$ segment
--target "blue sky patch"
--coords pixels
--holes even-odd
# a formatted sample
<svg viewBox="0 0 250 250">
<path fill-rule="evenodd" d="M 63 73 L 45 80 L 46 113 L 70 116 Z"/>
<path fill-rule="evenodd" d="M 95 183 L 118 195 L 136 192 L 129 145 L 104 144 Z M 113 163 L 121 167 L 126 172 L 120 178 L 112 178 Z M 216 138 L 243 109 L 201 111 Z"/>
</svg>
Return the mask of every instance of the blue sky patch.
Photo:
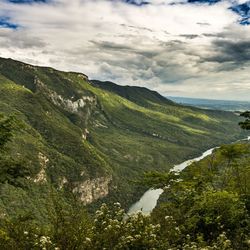
<svg viewBox="0 0 250 250">
<path fill-rule="evenodd" d="M 150 2 L 141 0 L 123 0 L 124 2 L 130 4 L 138 6 L 141 6 L 150 4 Z"/>
<path fill-rule="evenodd" d="M 214 4 L 219 2 L 222 0 L 188 0 L 188 3 L 199 3 Z"/>
<path fill-rule="evenodd" d="M 7 0 L 10 2 L 18 4 L 21 3 L 19 4 L 26 3 L 40 2 L 44 2 L 44 3 L 49 1 L 47 0 Z"/>
<path fill-rule="evenodd" d="M 10 18 L 4 17 L 0 17 L 0 28 L 4 28 L 17 29 L 19 26 L 16 24 L 10 22 L 9 19 Z"/>
<path fill-rule="evenodd" d="M 240 15 L 242 17 L 239 20 L 240 24 L 245 25 L 249 25 L 250 23 L 250 1 L 247 2 L 239 5 L 237 5 L 230 8 L 236 13 Z"/>
</svg>

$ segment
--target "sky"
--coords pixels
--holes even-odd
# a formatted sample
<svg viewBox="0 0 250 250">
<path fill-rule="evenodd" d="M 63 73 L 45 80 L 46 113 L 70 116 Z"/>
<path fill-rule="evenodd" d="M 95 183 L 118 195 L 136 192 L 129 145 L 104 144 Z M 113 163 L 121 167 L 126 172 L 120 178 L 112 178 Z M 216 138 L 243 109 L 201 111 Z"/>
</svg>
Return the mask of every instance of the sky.
<svg viewBox="0 0 250 250">
<path fill-rule="evenodd" d="M 129 85 L 144 86 L 157 91 L 166 96 L 179 96 L 215 99 L 250 100 L 250 1 L 236 0 L 82 0 L 0 0 L 0 57 L 11 58 L 35 65 L 50 66 L 60 70 L 81 72 L 88 75 L 90 79 L 95 79 L 112 81 L 122 85 Z"/>
</svg>

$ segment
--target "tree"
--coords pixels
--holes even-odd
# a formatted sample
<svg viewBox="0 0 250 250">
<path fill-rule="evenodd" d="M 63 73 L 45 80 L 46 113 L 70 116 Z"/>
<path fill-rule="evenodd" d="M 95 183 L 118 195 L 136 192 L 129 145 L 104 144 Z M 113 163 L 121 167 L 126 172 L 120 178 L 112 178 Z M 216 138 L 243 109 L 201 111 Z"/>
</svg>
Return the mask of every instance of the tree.
<svg viewBox="0 0 250 250">
<path fill-rule="evenodd" d="M 4 150 L 6 146 L 6 145 L 11 139 L 13 135 L 13 130 L 15 126 L 15 121 L 14 117 L 8 117 L 2 114 L 0 114 L 0 152 Z"/>
<path fill-rule="evenodd" d="M 196 201 L 188 213 L 186 222 L 186 226 L 190 232 L 202 233 L 205 240 L 210 241 L 218 237 L 221 233 L 226 232 L 233 238 L 236 238 L 238 233 L 242 233 L 248 226 L 246 222 L 248 218 L 246 209 L 244 204 L 241 200 L 239 195 L 225 191 L 216 191 L 212 190 L 203 192 L 199 197 L 198 195 Z"/>
<path fill-rule="evenodd" d="M 168 244 L 165 238 L 160 237 L 160 224 L 153 224 L 150 216 L 146 216 L 141 213 L 136 214 L 127 217 L 124 211 L 121 207 L 119 203 L 115 203 L 111 210 L 106 204 L 103 204 L 99 210 L 97 210 L 94 219 L 94 224 L 90 231 L 89 237 L 85 240 L 84 244 L 84 249 L 89 249 L 126 250 L 152 250 L 159 249 L 157 250 L 169 249 Z"/>
<path fill-rule="evenodd" d="M 15 131 L 18 129 L 22 128 L 22 124 L 13 116 L 6 116 L 0 113 L 0 183 L 4 183 L 6 182 L 12 185 L 16 186 L 20 186 L 21 184 L 20 182 L 20 178 L 24 178 L 24 177 L 29 175 L 29 171 L 27 167 L 24 163 L 19 160 L 17 160 L 10 156 L 9 153 L 7 146 L 8 144 L 12 139 Z"/>
<path fill-rule="evenodd" d="M 250 130 L 250 111 L 245 111 L 247 112 L 243 112 L 243 113 L 239 115 L 241 116 L 245 118 L 246 118 L 246 120 L 242 122 L 239 123 L 239 125 L 240 125 L 242 129 Z"/>
</svg>

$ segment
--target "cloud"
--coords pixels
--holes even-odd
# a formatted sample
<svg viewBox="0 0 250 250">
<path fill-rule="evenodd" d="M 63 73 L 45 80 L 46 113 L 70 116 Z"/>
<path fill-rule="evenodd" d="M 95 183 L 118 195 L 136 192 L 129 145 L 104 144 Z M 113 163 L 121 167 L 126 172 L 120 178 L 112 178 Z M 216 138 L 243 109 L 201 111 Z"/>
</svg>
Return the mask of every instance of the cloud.
<svg viewBox="0 0 250 250">
<path fill-rule="evenodd" d="M 213 56 L 209 58 L 205 58 L 209 61 L 212 61 L 220 63 L 233 63 L 237 68 L 243 66 L 241 65 L 248 64 L 250 61 L 250 41 L 241 41 L 221 40 L 217 40 L 213 42 L 216 49 L 218 52 L 216 56 Z"/>
<path fill-rule="evenodd" d="M 41 49 L 45 47 L 46 47 L 46 42 L 42 40 L 42 39 L 38 37 L 34 37 L 27 32 L 21 30 L 17 31 L 10 29 L 9 30 L 8 27 L 4 29 L 0 29 L 0 45 L 3 50 L 3 48 L 10 49 L 22 49 L 20 50 L 32 49 L 36 48 Z"/>
<path fill-rule="evenodd" d="M 219 1 L 215 4 L 187 3 L 187 1 L 136 1 L 136 5 L 131 2 L 119 0 L 81 0 L 21 1 L 21 4 L 0 0 L 0 16 L 8 17 L 6 23 L 19 25 L 16 29 L 3 24 L 0 28 L 0 56 L 9 57 L 35 64 L 51 66 L 62 70 L 77 71 L 83 72 L 93 79 L 111 80 L 124 85 L 130 84 L 144 86 L 157 90 L 166 95 L 170 93 L 174 95 L 229 98 L 244 98 L 250 94 L 247 71 L 249 70 L 249 53 L 250 27 L 238 24 L 239 14 L 229 9 L 233 3 L 229 1 Z"/>
</svg>

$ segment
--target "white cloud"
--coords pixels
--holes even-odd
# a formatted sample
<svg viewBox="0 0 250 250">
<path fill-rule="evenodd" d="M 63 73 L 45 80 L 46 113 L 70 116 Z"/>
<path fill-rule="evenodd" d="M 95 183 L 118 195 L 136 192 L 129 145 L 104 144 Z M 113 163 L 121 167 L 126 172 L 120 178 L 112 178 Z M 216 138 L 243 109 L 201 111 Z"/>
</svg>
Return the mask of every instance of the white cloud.
<svg viewBox="0 0 250 250">
<path fill-rule="evenodd" d="M 162 93 L 175 95 L 211 97 L 211 93 L 218 98 L 246 99 L 250 92 L 247 73 L 249 69 L 248 57 L 237 57 L 237 53 L 232 56 L 225 57 L 225 53 L 229 53 L 235 48 L 241 48 L 236 44 L 244 42 L 244 49 L 248 51 L 248 44 L 250 37 L 250 27 L 237 25 L 238 15 L 228 9 L 231 1 L 223 1 L 215 5 L 179 4 L 169 5 L 170 1 L 150 1 L 154 4 L 139 7 L 127 4 L 121 1 L 95 0 L 59 0 L 44 4 L 13 4 L 0 0 L 0 16 L 9 16 L 11 22 L 21 25 L 17 31 L 5 28 L 0 28 L 0 56 L 9 57 L 35 64 L 51 66 L 63 70 L 80 71 L 94 78 L 105 80 L 112 80 L 124 85 L 129 84 L 145 86 L 158 90 Z M 217 41 L 222 41 L 227 47 L 225 48 Z M 223 58 L 223 63 L 218 59 Z"/>
</svg>

